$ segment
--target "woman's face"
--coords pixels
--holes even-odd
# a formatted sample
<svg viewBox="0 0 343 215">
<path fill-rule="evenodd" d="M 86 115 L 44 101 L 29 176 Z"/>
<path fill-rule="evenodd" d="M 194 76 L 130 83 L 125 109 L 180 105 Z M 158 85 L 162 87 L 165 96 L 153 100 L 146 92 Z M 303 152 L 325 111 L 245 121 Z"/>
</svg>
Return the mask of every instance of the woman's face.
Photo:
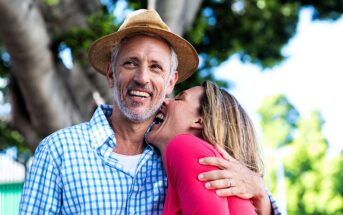
<svg viewBox="0 0 343 215">
<path fill-rule="evenodd" d="M 204 88 L 200 86 L 196 86 L 180 93 L 173 99 L 166 99 L 156 117 L 164 121 L 152 127 L 147 137 L 147 141 L 157 146 L 163 144 L 167 144 L 173 137 L 177 135 L 186 133 L 195 134 L 194 132 L 199 130 L 199 128 L 202 128 L 201 121 L 202 119 L 199 112 L 200 110 L 200 99 L 204 92 Z"/>
</svg>

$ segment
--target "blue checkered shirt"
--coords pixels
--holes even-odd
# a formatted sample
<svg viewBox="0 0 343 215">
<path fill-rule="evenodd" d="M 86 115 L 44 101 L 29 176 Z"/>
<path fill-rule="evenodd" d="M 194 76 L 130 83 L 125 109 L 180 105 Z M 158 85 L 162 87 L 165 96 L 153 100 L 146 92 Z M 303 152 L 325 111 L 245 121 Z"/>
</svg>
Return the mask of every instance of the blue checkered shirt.
<svg viewBox="0 0 343 215">
<path fill-rule="evenodd" d="M 20 203 L 20 214 L 146 214 L 161 214 L 167 188 L 167 180 L 159 152 L 150 145 L 146 146 L 133 176 L 121 166 L 113 156 L 112 151 L 116 144 L 114 133 L 107 120 L 113 109 L 109 106 L 103 105 L 98 108 L 90 121 L 68 128 L 60 130 L 44 139 L 37 148 L 34 158 L 26 179 Z"/>
</svg>

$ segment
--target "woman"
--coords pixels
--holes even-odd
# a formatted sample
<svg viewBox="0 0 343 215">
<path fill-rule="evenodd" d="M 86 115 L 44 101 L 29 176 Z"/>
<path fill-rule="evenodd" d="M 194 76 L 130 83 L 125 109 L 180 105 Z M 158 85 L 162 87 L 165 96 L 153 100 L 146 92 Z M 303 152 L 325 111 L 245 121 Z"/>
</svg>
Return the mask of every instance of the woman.
<svg viewBox="0 0 343 215">
<path fill-rule="evenodd" d="M 193 87 L 177 95 L 174 100 L 169 100 L 165 101 L 157 117 L 161 122 L 153 127 L 147 137 L 147 141 L 154 144 L 161 152 L 168 177 L 168 192 L 163 213 L 166 214 L 255 214 L 255 210 L 250 200 L 242 199 L 238 197 L 229 197 L 225 198 L 217 196 L 213 190 L 200 189 L 205 184 L 197 179 L 197 174 L 217 168 L 198 164 L 198 159 L 203 157 L 214 156 L 221 156 L 214 146 L 217 144 L 225 148 L 229 154 L 255 172 L 262 174 L 262 162 L 258 153 L 259 150 L 251 120 L 235 98 L 209 81 L 207 81 L 201 86 Z"/>
</svg>

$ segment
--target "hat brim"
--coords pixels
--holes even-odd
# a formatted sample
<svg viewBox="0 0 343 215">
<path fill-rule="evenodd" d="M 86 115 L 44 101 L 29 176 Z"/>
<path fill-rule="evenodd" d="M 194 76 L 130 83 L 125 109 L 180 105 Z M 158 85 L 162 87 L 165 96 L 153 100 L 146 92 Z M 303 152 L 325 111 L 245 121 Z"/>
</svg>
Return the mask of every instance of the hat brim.
<svg viewBox="0 0 343 215">
<path fill-rule="evenodd" d="M 194 48 L 189 42 L 182 38 L 168 31 L 163 30 L 149 27 L 133 27 L 131 28 L 127 28 L 103 37 L 95 41 L 90 48 L 88 54 L 89 61 L 92 66 L 99 72 L 106 75 L 107 64 L 110 62 L 111 57 L 111 53 L 114 47 L 118 44 L 120 40 L 129 35 L 133 33 L 144 32 L 148 32 L 156 34 L 164 39 L 172 46 L 174 50 L 177 55 L 178 61 L 178 65 L 177 69 L 178 73 L 178 79 L 177 84 L 185 80 L 191 76 L 196 70 L 199 62 L 199 58 L 197 53 Z"/>
</svg>

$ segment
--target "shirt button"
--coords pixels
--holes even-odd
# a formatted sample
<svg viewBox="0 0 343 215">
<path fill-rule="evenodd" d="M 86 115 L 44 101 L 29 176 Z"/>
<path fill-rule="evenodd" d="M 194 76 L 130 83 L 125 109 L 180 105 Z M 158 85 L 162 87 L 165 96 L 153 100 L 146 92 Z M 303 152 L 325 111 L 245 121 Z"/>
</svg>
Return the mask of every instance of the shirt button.
<svg viewBox="0 0 343 215">
<path fill-rule="evenodd" d="M 130 208 L 130 214 L 135 214 L 135 212 L 134 208 Z"/>
</svg>

